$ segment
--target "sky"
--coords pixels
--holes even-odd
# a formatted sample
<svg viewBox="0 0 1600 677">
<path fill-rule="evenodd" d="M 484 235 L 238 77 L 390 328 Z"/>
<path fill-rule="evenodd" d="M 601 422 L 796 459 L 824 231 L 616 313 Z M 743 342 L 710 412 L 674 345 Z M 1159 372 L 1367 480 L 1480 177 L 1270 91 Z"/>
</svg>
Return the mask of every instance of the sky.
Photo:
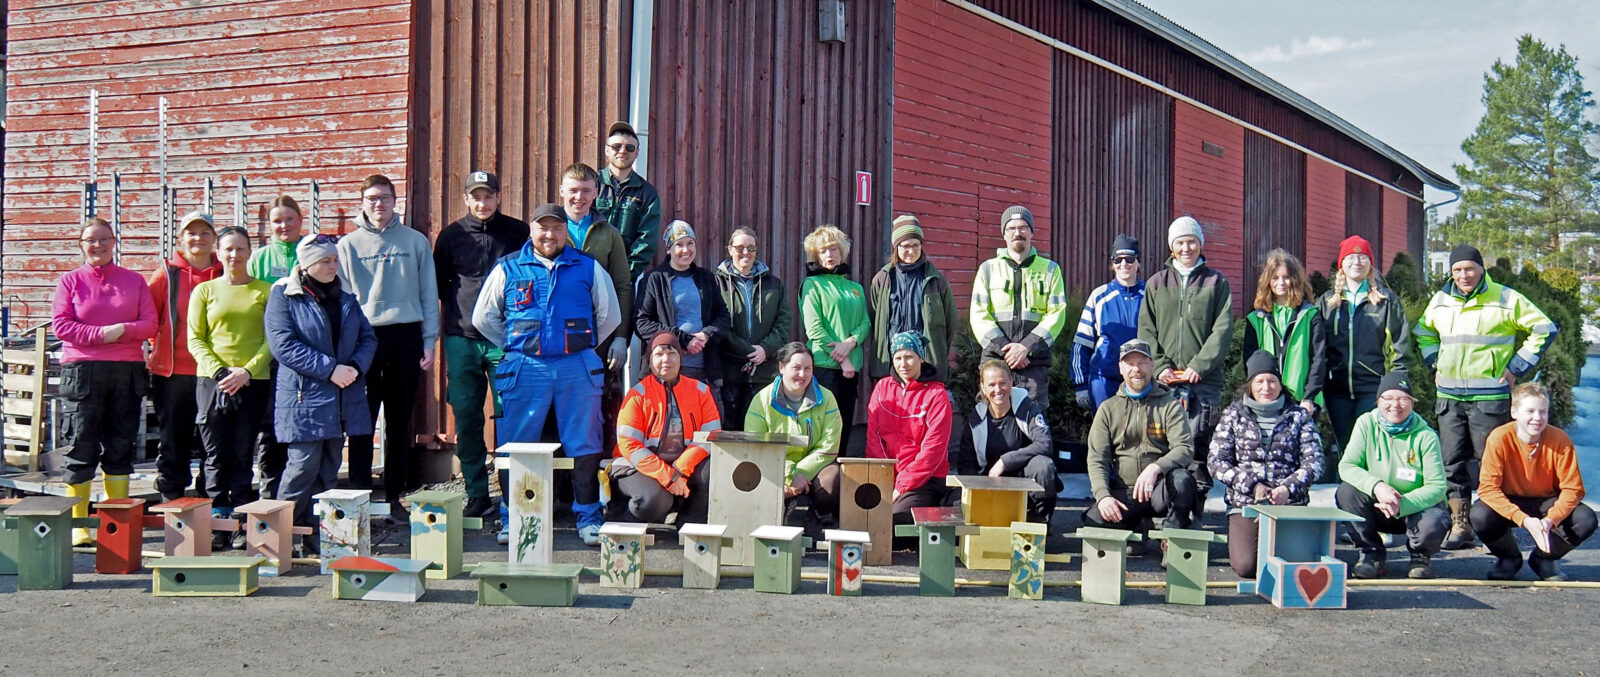
<svg viewBox="0 0 1600 677">
<path fill-rule="evenodd" d="M 1490 1 L 1392 0 L 1139 0 L 1147 6 L 1433 170 L 1454 180 L 1454 164 L 1467 162 L 1459 144 L 1472 134 L 1481 116 L 1484 75 L 1497 59 L 1514 62 L 1518 36 L 1528 33 L 1550 45 L 1562 45 L 1577 58 L 1586 89 L 1600 88 L 1600 2 L 1593 0 L 1494 0 Z M 1429 188 L 1426 197 L 1430 204 L 1452 199 L 1453 195 Z"/>
</svg>

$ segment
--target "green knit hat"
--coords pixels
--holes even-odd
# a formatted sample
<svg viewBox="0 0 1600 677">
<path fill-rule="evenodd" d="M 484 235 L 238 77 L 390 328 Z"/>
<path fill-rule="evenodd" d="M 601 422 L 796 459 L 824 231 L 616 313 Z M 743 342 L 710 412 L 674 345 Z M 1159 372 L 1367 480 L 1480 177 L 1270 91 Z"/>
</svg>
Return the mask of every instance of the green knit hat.
<svg viewBox="0 0 1600 677">
<path fill-rule="evenodd" d="M 917 218 L 913 215 L 905 214 L 894 219 L 891 237 L 892 246 L 897 246 L 904 240 L 908 238 L 914 238 L 920 241 L 925 241 L 924 233 Z"/>
</svg>

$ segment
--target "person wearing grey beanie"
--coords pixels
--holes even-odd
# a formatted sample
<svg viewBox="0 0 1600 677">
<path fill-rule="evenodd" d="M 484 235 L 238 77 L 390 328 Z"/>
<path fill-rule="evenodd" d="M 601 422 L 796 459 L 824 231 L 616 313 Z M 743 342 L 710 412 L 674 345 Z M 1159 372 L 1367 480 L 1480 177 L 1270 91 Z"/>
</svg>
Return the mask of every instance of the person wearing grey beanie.
<svg viewBox="0 0 1600 677">
<path fill-rule="evenodd" d="M 1049 371 L 1051 348 L 1066 326 L 1066 291 L 1062 271 L 1057 263 L 1040 255 L 1033 243 L 1035 221 L 1032 213 L 1026 206 L 1016 205 L 1003 210 L 1001 224 L 1005 246 L 996 251 L 996 256 L 980 264 L 973 281 L 970 313 L 972 332 L 982 347 L 984 358 L 1002 359 L 1013 372 L 1016 386 L 1023 389 L 1044 409 L 1049 408 Z"/>
</svg>

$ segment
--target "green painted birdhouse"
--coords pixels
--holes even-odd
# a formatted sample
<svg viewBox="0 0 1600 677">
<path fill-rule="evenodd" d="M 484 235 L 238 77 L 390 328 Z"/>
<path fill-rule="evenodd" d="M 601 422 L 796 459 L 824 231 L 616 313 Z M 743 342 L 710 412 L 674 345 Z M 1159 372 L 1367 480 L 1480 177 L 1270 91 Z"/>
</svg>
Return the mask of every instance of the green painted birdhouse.
<svg viewBox="0 0 1600 677">
<path fill-rule="evenodd" d="M 259 589 L 259 569 L 266 559 L 258 557 L 207 556 L 175 556 L 161 558 L 151 563 L 153 596 L 242 597 L 252 594 Z"/>
<path fill-rule="evenodd" d="M 757 528 L 750 535 L 755 544 L 754 589 L 758 591 L 791 594 L 797 590 L 800 582 L 803 551 L 809 544 L 809 539 L 803 536 L 803 529 L 799 527 L 777 526 L 768 525 Z"/>
<path fill-rule="evenodd" d="M 577 564 L 534 564 L 499 562 L 486 562 L 475 567 L 471 573 L 472 577 L 478 580 L 478 604 L 492 606 L 526 606 L 569 607 L 574 605 L 578 594 L 578 578 L 584 568 Z"/>
</svg>

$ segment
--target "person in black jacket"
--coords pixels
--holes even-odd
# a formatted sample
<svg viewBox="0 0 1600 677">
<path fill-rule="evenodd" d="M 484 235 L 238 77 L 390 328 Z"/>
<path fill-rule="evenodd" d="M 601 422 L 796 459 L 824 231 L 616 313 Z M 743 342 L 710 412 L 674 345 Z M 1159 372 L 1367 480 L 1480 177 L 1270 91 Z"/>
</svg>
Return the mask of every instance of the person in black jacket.
<svg viewBox="0 0 1600 677">
<path fill-rule="evenodd" d="M 484 398 L 490 395 L 495 370 L 504 352 L 487 339 L 471 324 L 471 315 L 484 279 L 503 255 L 518 251 L 530 237 L 527 223 L 499 212 L 499 181 L 494 174 L 477 170 L 468 175 L 463 199 L 468 214 L 442 229 L 436 239 L 434 255 L 437 286 L 442 304 L 441 317 L 448 400 L 455 416 L 457 439 L 456 449 L 469 499 L 464 511 L 469 516 L 491 516 L 497 507 L 489 498 L 486 459 L 488 451 L 484 436 Z"/>
<path fill-rule="evenodd" d="M 1340 243 L 1339 266 L 1332 287 L 1316 302 L 1326 331 L 1326 378 L 1323 390 L 1324 401 L 1339 451 L 1348 447 L 1356 418 L 1376 408 L 1379 383 L 1384 375 L 1394 369 L 1412 369 L 1410 321 L 1398 295 L 1386 286 L 1375 268 L 1371 244 L 1359 236 L 1351 236 Z"/>
<path fill-rule="evenodd" d="M 1056 506 L 1056 494 L 1063 488 L 1055 469 L 1050 431 L 1042 408 L 1030 397 L 1025 389 L 1013 387 L 1014 377 L 1003 360 L 989 359 L 980 366 L 980 400 L 967 420 L 968 429 L 960 437 L 959 445 L 950 458 L 951 470 L 958 475 L 986 474 L 992 477 L 1025 477 L 1038 483 L 1045 491 L 1030 493 L 1027 500 L 1027 517 L 1029 522 L 1048 524 Z"/>
<path fill-rule="evenodd" d="M 648 344 L 656 334 L 666 331 L 674 332 L 683 348 L 681 373 L 710 386 L 719 411 L 723 408 L 720 393 L 713 383 L 720 377 L 721 340 L 730 327 L 731 318 L 713 273 L 695 264 L 696 240 L 694 229 L 687 223 L 678 219 L 664 230 L 663 242 L 668 246 L 668 258 L 640 278 L 635 306 L 636 332 L 641 341 Z"/>
</svg>

